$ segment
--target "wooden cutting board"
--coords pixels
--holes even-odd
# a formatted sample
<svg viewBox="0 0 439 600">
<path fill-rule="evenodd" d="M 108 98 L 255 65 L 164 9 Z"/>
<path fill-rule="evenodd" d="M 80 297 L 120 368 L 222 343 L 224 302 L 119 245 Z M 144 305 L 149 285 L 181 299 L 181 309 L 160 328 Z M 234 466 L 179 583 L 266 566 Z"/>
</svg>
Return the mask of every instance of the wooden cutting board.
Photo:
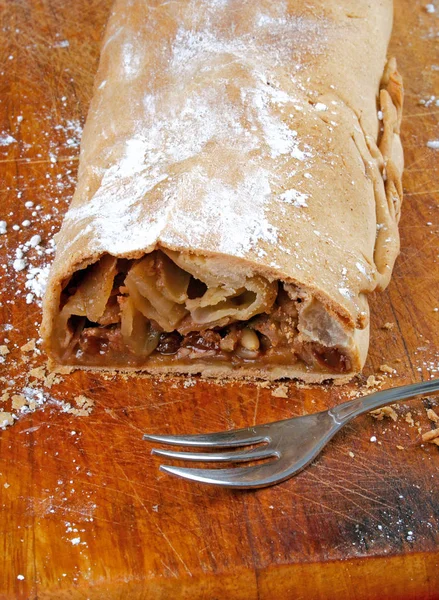
<svg viewBox="0 0 439 600">
<path fill-rule="evenodd" d="M 234 492 L 199 486 L 161 474 L 141 432 L 187 433 L 241 427 L 320 410 L 364 389 L 364 379 L 342 388 L 301 388 L 289 383 L 287 398 L 275 397 L 272 389 L 249 383 L 221 385 L 194 379 L 111 378 L 78 372 L 54 381 L 44 380 L 44 355 L 25 343 L 38 338 L 40 268 L 51 260 L 50 236 L 58 229 L 74 188 L 80 131 L 87 112 L 103 29 L 110 9 L 110 0 L 0 0 L 0 219 L 7 222 L 7 233 L 0 236 L 0 363 L 4 412 L 15 405 L 16 423 L 0 433 L 0 599 L 28 599 L 260 599 L 439 599 L 439 447 L 419 444 L 419 433 L 434 427 L 425 410 L 437 406 L 438 398 L 420 399 L 398 408 L 398 422 L 363 416 L 346 428 L 307 471 L 276 487 L 255 492 Z M 391 52 L 396 56 L 405 79 L 406 101 L 403 135 L 406 158 L 404 213 L 401 220 L 402 250 L 390 288 L 372 299 L 372 341 L 365 375 L 382 375 L 382 387 L 439 377 L 439 252 L 438 231 L 439 151 L 426 146 L 428 141 L 439 138 L 438 105 L 429 97 L 439 94 L 439 6 L 430 14 L 419 0 L 398 0 Z M 95 402 L 89 417 L 71 414 L 81 394 Z M 42 236 L 41 251 L 31 248 L 21 259 L 15 252 L 35 235 Z M 397 373 L 383 374 L 378 367 L 387 363 Z M 27 414 L 19 413 L 23 395 L 29 407 Z"/>
</svg>

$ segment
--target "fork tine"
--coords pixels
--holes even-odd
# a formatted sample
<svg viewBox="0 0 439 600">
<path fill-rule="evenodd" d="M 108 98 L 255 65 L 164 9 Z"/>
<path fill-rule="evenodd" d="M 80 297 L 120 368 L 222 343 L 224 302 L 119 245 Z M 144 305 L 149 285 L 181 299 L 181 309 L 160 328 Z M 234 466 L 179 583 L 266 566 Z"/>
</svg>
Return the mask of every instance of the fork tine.
<svg viewBox="0 0 439 600">
<path fill-rule="evenodd" d="M 169 450 L 153 449 L 152 454 L 180 460 L 211 462 L 242 462 L 262 459 L 271 457 L 278 456 L 277 452 L 269 447 L 259 447 L 244 451 L 236 451 L 216 453 L 192 452 L 180 452 Z"/>
<path fill-rule="evenodd" d="M 287 479 L 296 472 L 300 471 L 303 467 L 295 469 L 288 468 L 286 461 L 279 460 L 251 467 L 245 467 L 225 469 L 203 469 L 180 467 L 176 467 L 165 465 L 160 466 L 161 471 L 183 478 L 193 481 L 229 488 L 242 489 L 266 487 Z"/>
<path fill-rule="evenodd" d="M 153 435 L 145 434 L 143 437 L 144 440 L 174 445 L 178 445 L 198 447 L 229 447 L 254 444 L 270 440 L 269 436 L 265 435 L 263 426 L 248 428 L 209 434 L 189 435 Z"/>
</svg>

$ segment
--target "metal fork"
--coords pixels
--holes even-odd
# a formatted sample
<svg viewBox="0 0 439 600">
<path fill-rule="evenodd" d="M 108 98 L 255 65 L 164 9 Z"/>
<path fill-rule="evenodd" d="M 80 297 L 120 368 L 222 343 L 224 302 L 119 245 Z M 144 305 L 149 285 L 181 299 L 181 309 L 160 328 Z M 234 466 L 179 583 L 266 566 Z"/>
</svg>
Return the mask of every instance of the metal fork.
<svg viewBox="0 0 439 600">
<path fill-rule="evenodd" d="M 335 434 L 345 425 L 359 415 L 389 404 L 413 398 L 421 394 L 431 394 L 439 391 L 439 379 L 383 390 L 339 405 L 329 410 L 303 416 L 242 429 L 210 434 L 192 435 L 144 435 L 143 440 L 175 445 L 205 448 L 216 450 L 224 448 L 244 448 L 222 452 L 182 452 L 167 450 L 153 449 L 152 454 L 180 460 L 210 462 L 234 463 L 267 459 L 275 459 L 255 466 L 239 467 L 223 469 L 205 469 L 178 467 L 161 465 L 159 470 L 197 482 L 238 489 L 266 487 L 283 481 L 298 473 L 313 461 Z"/>
</svg>

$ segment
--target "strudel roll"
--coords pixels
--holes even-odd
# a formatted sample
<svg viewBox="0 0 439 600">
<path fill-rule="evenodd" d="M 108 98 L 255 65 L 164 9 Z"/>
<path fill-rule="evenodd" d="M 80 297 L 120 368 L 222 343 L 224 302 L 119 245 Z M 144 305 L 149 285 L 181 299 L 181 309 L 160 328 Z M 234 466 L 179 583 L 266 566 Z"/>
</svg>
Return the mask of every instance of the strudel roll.
<svg viewBox="0 0 439 600">
<path fill-rule="evenodd" d="M 399 134 L 402 105 L 402 85 L 394 60 L 385 59 L 392 22 L 392 0 L 173 0 L 120 0 L 115 2 L 105 36 L 94 92 L 83 135 L 76 193 L 56 239 L 57 249 L 44 302 L 42 333 L 50 359 L 58 364 L 101 369 L 132 369 L 158 373 L 199 373 L 215 377 L 298 378 L 307 382 L 346 381 L 361 370 L 367 353 L 369 330 L 368 293 L 387 286 L 399 248 L 398 225 L 402 195 L 401 180 L 403 157 Z"/>
</svg>

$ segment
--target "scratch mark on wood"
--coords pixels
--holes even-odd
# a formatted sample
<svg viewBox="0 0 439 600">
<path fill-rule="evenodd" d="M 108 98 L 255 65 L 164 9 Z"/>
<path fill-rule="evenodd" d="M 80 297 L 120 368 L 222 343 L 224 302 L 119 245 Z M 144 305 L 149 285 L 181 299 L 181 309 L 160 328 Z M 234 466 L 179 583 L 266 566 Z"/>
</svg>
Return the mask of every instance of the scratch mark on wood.
<svg viewBox="0 0 439 600">
<path fill-rule="evenodd" d="M 124 477 L 129 484 L 133 491 L 135 497 L 146 513 L 155 527 L 171 549 L 179 561 L 182 565 L 189 576 L 192 577 L 192 573 L 182 557 L 178 552 L 169 539 L 165 533 L 156 522 L 153 516 L 146 506 L 141 498 L 138 493 L 136 488 L 133 484 L 133 482 L 128 479 L 124 470 L 120 465 L 116 464 L 116 466 L 121 472 Z"/>
<path fill-rule="evenodd" d="M 258 386 L 256 393 L 256 398 L 254 411 L 253 416 L 253 420 L 252 424 L 254 427 L 257 423 L 257 415 L 259 404 L 260 393 L 260 389 Z"/>
</svg>

